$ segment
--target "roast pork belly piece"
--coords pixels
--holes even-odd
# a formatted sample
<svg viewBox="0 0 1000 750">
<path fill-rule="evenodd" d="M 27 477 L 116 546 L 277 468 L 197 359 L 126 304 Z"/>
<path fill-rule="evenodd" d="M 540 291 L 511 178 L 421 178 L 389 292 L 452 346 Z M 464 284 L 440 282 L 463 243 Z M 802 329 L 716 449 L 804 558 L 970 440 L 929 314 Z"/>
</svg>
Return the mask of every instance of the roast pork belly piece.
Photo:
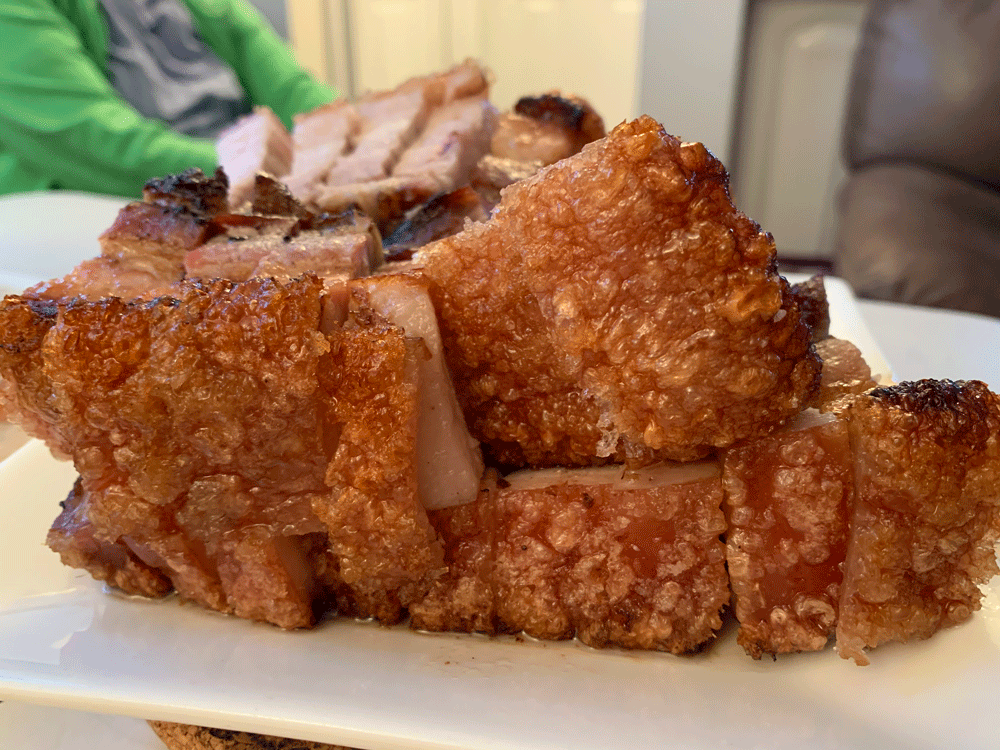
<svg viewBox="0 0 1000 750">
<path fill-rule="evenodd" d="M 632 465 L 668 460 L 693 460 L 744 439 L 768 434 L 807 406 L 819 386 L 820 363 L 787 282 L 777 274 L 773 238 L 731 205 L 725 168 L 699 143 L 680 143 L 648 116 L 616 128 L 607 138 L 509 188 L 488 222 L 468 226 L 462 233 L 422 248 L 415 257 L 431 280 L 450 369 L 470 428 L 502 465 L 565 466 L 628 461 Z"/>
<path fill-rule="evenodd" d="M 586 469 L 515 472 L 497 485 L 494 578 L 497 616 L 501 629 L 544 638 L 574 637 L 593 647 L 617 646 L 687 653 L 702 648 L 721 626 L 720 612 L 729 599 L 724 546 L 719 537 L 725 528 L 719 465 L 715 462 L 701 462 L 684 465 L 661 465 L 631 472 L 620 466 Z"/>
<path fill-rule="evenodd" d="M 386 624 L 397 622 L 404 616 L 404 608 L 426 594 L 434 580 L 445 572 L 443 548 L 420 500 L 417 449 L 419 422 L 420 361 L 425 354 L 422 340 L 406 335 L 402 329 L 380 320 L 369 310 L 364 325 L 350 325 L 366 318 L 366 310 L 355 311 L 331 346 L 330 365 L 319 373 L 324 389 L 336 396 L 328 405 L 331 417 L 343 426 L 326 477 L 332 493 L 314 500 L 314 511 L 328 528 L 329 546 L 346 589 L 338 598 L 343 612 L 360 617 L 373 617 Z"/>
<path fill-rule="evenodd" d="M 185 254 L 222 231 L 213 221 L 215 216 L 226 211 L 227 177 L 220 171 L 210 178 L 196 168 L 179 174 L 149 181 L 144 188 L 144 200 L 130 203 L 121 210 L 110 228 L 100 236 L 101 256 L 84 261 L 64 277 L 40 283 L 25 292 L 26 296 L 56 300 L 80 297 L 91 300 L 114 296 L 126 299 L 150 299 L 168 292 L 171 285 L 183 278 Z"/>
<path fill-rule="evenodd" d="M 380 179 L 389 175 L 404 150 L 409 147 L 426 125 L 432 105 L 431 96 L 423 88 L 409 91 L 394 91 L 371 95 L 354 103 L 354 107 L 360 119 L 360 129 L 352 139 L 351 150 L 337 161 L 326 176 L 326 182 L 331 185 L 343 185 Z M 342 207 L 329 205 L 321 192 L 317 199 L 321 207 L 329 209 Z"/>
<path fill-rule="evenodd" d="M 836 643 L 840 656 L 868 664 L 864 650 L 886 642 L 926 638 L 942 628 L 966 621 L 981 606 L 981 585 L 998 573 L 995 544 L 1000 536 L 1000 399 L 979 381 L 922 381 L 877 388 L 857 397 L 845 412 L 855 453 L 857 493 L 846 560 Z"/>
<path fill-rule="evenodd" d="M 564 96 L 557 92 L 551 92 L 540 96 L 521 98 L 510 112 L 501 115 L 491 141 L 490 151 L 494 156 L 521 162 L 539 161 L 547 165 L 577 153 L 584 145 L 607 135 L 602 119 L 588 102 L 577 96 Z"/>
<path fill-rule="evenodd" d="M 348 150 L 352 139 L 360 127 L 360 117 L 348 100 L 339 100 L 295 117 L 292 133 L 293 153 L 290 173 L 283 179 L 291 191 L 299 199 L 308 205 L 312 203 L 318 190 L 324 183 L 332 168 Z"/>
<path fill-rule="evenodd" d="M 848 536 L 848 521 L 854 498 L 853 464 L 846 423 L 837 417 L 808 409 L 788 426 L 768 436 L 727 449 L 723 457 L 727 537 L 727 562 L 739 628 L 737 641 L 751 656 L 823 649 L 834 632 Z"/>
<path fill-rule="evenodd" d="M 488 98 L 489 90 L 488 72 L 474 59 L 468 59 L 447 70 L 409 79 L 395 89 L 401 92 L 416 90 L 425 90 L 431 102 L 436 106 L 469 97 Z"/>
<path fill-rule="evenodd" d="M 859 349 L 852 343 L 846 340 L 833 337 L 828 337 L 815 344 L 816 351 L 823 363 L 820 388 L 816 401 L 817 408 L 824 412 L 841 412 L 856 396 L 877 386 L 870 368 Z"/>
<path fill-rule="evenodd" d="M 351 281 L 348 285 L 353 304 L 361 310 L 371 309 L 410 336 L 421 339 L 426 351 L 418 360 L 420 382 L 416 466 L 422 505 L 429 510 L 472 502 L 477 497 L 484 468 L 478 442 L 469 434 L 445 361 L 435 311 L 428 292 L 427 281 L 418 275 L 385 275 Z"/>
<path fill-rule="evenodd" d="M 98 539 L 94 526 L 86 516 L 87 504 L 81 480 L 78 479 L 66 500 L 61 503 L 62 511 L 47 534 L 47 545 L 58 554 L 65 565 L 86 570 L 96 580 L 104 581 L 128 594 L 153 598 L 165 596 L 173 591 L 173 585 L 166 575 L 139 559 L 126 544 Z"/>
<path fill-rule="evenodd" d="M 410 260 L 415 250 L 433 241 L 456 234 L 464 228 L 467 221 L 484 221 L 488 219 L 488 208 L 479 193 L 467 185 L 450 192 L 440 194 L 409 212 L 404 221 L 383 241 L 386 261 L 397 261 Z"/>
<path fill-rule="evenodd" d="M 329 184 L 322 189 L 322 195 L 313 201 L 326 211 L 339 212 L 351 207 L 355 207 L 372 217 L 383 234 L 388 234 L 404 217 L 407 211 L 431 199 L 445 188 L 433 175 L 423 174 L 414 176 L 392 176 L 372 181 L 339 185 Z"/>
<path fill-rule="evenodd" d="M 255 277 L 272 276 L 287 279 L 309 272 L 324 277 L 350 278 L 367 275 L 382 262 L 382 251 L 379 233 L 368 218 L 349 212 L 342 216 L 309 216 L 306 220 L 287 217 L 249 217 L 229 229 L 225 236 L 218 237 L 187 254 L 184 263 L 187 276 L 194 278 L 223 278 L 240 281 Z M 302 230 L 303 226 L 318 228 Z M 229 218 L 245 218 L 238 215 Z"/>
<path fill-rule="evenodd" d="M 250 198 L 257 173 L 263 172 L 279 177 L 288 173 L 292 165 L 292 138 L 285 126 L 267 106 L 257 106 L 251 114 L 243 117 L 218 135 L 215 143 L 219 164 L 230 178 L 229 205 L 240 208 Z"/>
<path fill-rule="evenodd" d="M 495 476 L 487 473 L 477 499 L 470 503 L 429 511 L 429 517 L 444 546 L 447 572 L 436 580 L 426 595 L 409 606 L 410 624 L 414 629 L 432 631 L 478 632 L 492 635 L 497 632 L 493 570 L 495 542 Z"/>
<path fill-rule="evenodd" d="M 117 297 L 127 300 L 148 300 L 169 293 L 179 277 L 173 273 L 166 275 L 154 270 L 144 270 L 132 267 L 121 259 L 99 256 L 83 261 L 68 274 L 62 277 L 38 283 L 25 291 L 23 296 L 58 301 L 76 297 L 89 300 L 96 300 L 108 297 Z"/>
<path fill-rule="evenodd" d="M 218 610 L 266 620 L 285 627 L 310 625 L 313 618 L 304 536 L 326 531 L 311 509 L 314 496 L 328 494 L 327 469 L 340 427 L 327 412 L 331 395 L 323 391 L 317 374 L 332 345 L 318 330 L 322 284 L 314 277 L 283 285 L 260 279 L 236 286 L 226 282 L 180 284 L 177 297 L 132 304 L 115 299 L 37 308 L 17 298 L 7 298 L 0 309 L 0 333 L 4 342 L 19 341 L 25 346 L 0 363 L 0 377 L 14 383 L 19 409 L 32 415 L 27 424 L 60 454 L 70 456 L 81 477 L 82 502 L 69 518 L 62 516 L 50 540 L 63 553 L 74 544 L 66 538 L 78 533 L 112 549 L 124 546 L 139 560 L 163 574 L 182 597 Z M 256 586 L 246 586 L 242 571 L 257 567 Z M 36 334 L 47 327 L 42 341 Z"/>
</svg>

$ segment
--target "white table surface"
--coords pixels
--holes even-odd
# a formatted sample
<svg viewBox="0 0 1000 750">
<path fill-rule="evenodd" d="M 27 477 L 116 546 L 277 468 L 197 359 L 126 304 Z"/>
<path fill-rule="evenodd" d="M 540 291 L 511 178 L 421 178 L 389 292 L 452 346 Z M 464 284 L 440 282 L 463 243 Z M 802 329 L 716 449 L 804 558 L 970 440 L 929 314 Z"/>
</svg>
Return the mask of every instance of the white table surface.
<svg viewBox="0 0 1000 750">
<path fill-rule="evenodd" d="M 1000 320 L 980 316 L 885 303 L 859 302 L 861 312 L 876 341 L 899 381 L 926 378 L 980 379 L 996 390 L 1000 389 Z M 163 746 L 142 720 L 73 711 L 10 701 L 0 702 L 0 750 L 163 750 Z M 43 216 L 53 214 L 34 211 L 16 240 L 26 253 L 23 263 L 5 263 L 6 287 L 15 286 L 22 280 L 31 284 L 38 274 L 36 252 L 43 255 L 44 278 L 65 273 L 68 262 L 83 251 L 85 258 L 96 254 L 96 243 L 82 250 L 65 244 L 65 230 L 53 229 Z M 89 238 L 108 226 L 123 201 L 91 196 L 60 196 L 49 201 L 62 201 L 58 207 L 74 216 L 74 232 Z M 0 200 L 0 226 L 10 226 L 15 219 L 24 224 L 24 201 Z M 0 424 L 0 459 L 17 447 L 24 437 L 14 428 Z M 11 252 L 11 234 L 0 242 L 0 260 Z"/>
</svg>

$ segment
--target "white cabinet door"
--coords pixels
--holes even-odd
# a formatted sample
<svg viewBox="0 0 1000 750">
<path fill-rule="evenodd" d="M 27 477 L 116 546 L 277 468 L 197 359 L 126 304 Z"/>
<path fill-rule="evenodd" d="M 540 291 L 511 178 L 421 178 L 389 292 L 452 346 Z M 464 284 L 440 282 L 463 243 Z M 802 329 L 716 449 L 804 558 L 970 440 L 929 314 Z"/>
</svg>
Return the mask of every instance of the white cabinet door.
<svg viewBox="0 0 1000 750">
<path fill-rule="evenodd" d="M 739 207 L 774 235 L 780 256 L 803 259 L 831 257 L 836 221 L 835 199 L 844 177 L 839 153 L 847 87 L 865 8 L 864 2 L 844 0 L 759 0 L 751 3 L 743 97 L 734 166 L 734 196 Z"/>
</svg>

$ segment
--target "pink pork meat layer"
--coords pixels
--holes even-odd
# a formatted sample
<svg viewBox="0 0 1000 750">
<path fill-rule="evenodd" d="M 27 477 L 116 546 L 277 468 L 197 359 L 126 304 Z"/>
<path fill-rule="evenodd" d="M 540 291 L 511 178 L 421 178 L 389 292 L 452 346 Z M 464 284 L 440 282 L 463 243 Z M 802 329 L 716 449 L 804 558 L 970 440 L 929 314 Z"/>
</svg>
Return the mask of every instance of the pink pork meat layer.
<svg viewBox="0 0 1000 750">
<path fill-rule="evenodd" d="M 403 329 L 407 335 L 420 338 L 427 350 L 419 363 L 421 387 L 419 398 L 417 471 L 422 505 L 429 510 L 472 502 L 477 497 L 484 468 L 478 443 L 469 433 L 446 365 L 435 311 L 424 278 L 408 275 L 385 275 L 351 281 L 348 287 L 355 299 L 378 313 L 391 323 Z"/>
<path fill-rule="evenodd" d="M 360 129 L 352 140 L 352 149 L 335 163 L 326 177 L 327 184 L 342 185 L 376 180 L 388 176 L 402 153 L 416 138 L 426 124 L 432 104 L 425 88 L 402 93 L 389 92 L 358 101 L 353 105 L 360 120 Z M 320 205 L 327 209 L 332 207 L 324 201 L 322 191 L 319 196 Z"/>
<path fill-rule="evenodd" d="M 349 102 L 341 100 L 309 112 L 296 116 L 292 133 L 293 155 L 290 173 L 284 180 L 291 192 L 302 202 L 308 204 L 313 202 L 317 188 L 325 182 L 330 171 L 348 149 L 352 138 L 360 126 L 358 114 Z"/>
<path fill-rule="evenodd" d="M 442 192 L 448 192 L 468 182 L 473 168 L 487 150 L 496 120 L 496 111 L 486 99 L 470 97 L 446 104 L 434 110 L 420 136 L 402 155 L 391 173 L 398 177 L 429 175 L 438 183 Z"/>
</svg>

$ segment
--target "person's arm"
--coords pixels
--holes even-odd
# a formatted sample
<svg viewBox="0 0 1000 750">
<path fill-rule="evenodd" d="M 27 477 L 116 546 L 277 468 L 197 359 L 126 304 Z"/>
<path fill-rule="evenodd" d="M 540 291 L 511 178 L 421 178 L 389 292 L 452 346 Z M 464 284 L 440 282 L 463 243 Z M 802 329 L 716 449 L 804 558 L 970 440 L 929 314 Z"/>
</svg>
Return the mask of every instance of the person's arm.
<svg viewBox="0 0 1000 750">
<path fill-rule="evenodd" d="M 258 12 L 244 0 L 184 0 L 192 13 L 196 28 L 206 42 L 235 72 L 254 105 L 267 105 L 290 128 L 294 114 L 305 112 L 332 101 L 337 93 L 314 78 L 298 64 L 287 44 L 281 40 Z"/>
<path fill-rule="evenodd" d="M 62 188 L 139 197 L 144 182 L 151 177 L 174 173 L 196 166 L 211 172 L 217 163 L 213 141 L 177 134 L 159 121 L 147 119 L 121 99 L 93 61 L 86 54 L 78 30 L 47 0 L 0 1 L 0 144 L 41 173 L 51 175 Z"/>
</svg>

